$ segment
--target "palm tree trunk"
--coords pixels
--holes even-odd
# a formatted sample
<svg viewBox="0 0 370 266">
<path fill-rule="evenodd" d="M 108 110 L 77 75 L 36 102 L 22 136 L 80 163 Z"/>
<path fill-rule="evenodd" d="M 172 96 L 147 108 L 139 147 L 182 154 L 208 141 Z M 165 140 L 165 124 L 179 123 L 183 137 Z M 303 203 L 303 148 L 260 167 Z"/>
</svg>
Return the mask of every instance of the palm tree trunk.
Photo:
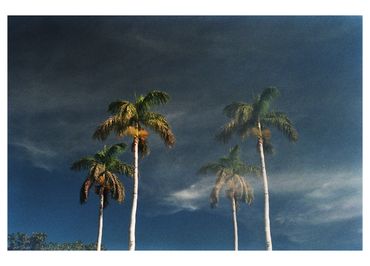
<svg viewBox="0 0 370 266">
<path fill-rule="evenodd" d="M 264 154 L 263 145 L 263 138 L 259 136 L 258 141 L 258 145 L 260 156 L 262 175 L 263 179 L 264 199 L 264 215 L 265 225 L 266 245 L 266 250 L 272 251 L 272 242 L 270 228 L 269 207 L 269 197 L 268 184 L 268 180 L 266 170 Z M 262 135 L 261 125 L 259 121 L 258 122 L 258 127 L 259 131 Z"/>
<path fill-rule="evenodd" d="M 101 190 L 100 192 L 100 196 L 99 213 L 99 219 L 98 228 L 97 245 L 97 251 L 100 251 L 101 249 L 102 239 L 103 221 L 103 217 L 104 199 L 104 194 Z"/>
<path fill-rule="evenodd" d="M 134 170 L 133 191 L 132 204 L 131 217 L 129 229 L 129 239 L 128 248 L 130 251 L 134 251 L 136 243 L 135 238 L 136 218 L 137 207 L 138 193 L 138 145 L 139 139 L 136 137 L 134 137 Z"/>
<path fill-rule="evenodd" d="M 234 234 L 234 248 L 236 252 L 238 249 L 238 231 L 237 220 L 236 207 L 236 203 L 235 198 L 233 195 L 232 202 L 232 212 L 233 218 Z"/>
</svg>

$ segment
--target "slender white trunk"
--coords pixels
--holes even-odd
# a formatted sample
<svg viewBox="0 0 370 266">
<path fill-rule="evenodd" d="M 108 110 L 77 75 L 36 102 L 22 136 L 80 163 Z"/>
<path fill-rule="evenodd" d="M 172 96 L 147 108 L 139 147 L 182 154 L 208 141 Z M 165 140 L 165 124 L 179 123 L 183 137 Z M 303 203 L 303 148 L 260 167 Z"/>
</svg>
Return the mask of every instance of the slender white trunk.
<svg viewBox="0 0 370 266">
<path fill-rule="evenodd" d="M 100 251 L 101 249 L 102 239 L 103 221 L 103 215 L 104 199 L 104 195 L 101 190 L 100 192 L 100 196 L 99 213 L 99 219 L 98 228 L 97 245 L 97 251 Z"/>
<path fill-rule="evenodd" d="M 136 136 L 134 139 L 134 173 L 133 188 L 132 207 L 131 214 L 131 218 L 129 228 L 129 239 L 128 248 L 130 251 L 134 251 L 136 243 L 135 238 L 136 218 L 137 207 L 138 193 L 138 142 L 139 140 Z"/>
<path fill-rule="evenodd" d="M 268 180 L 266 170 L 264 154 L 263 145 L 263 140 L 260 136 L 258 139 L 259 154 L 260 152 L 261 167 L 263 180 L 264 196 L 264 215 L 265 225 L 266 245 L 266 250 L 272 251 L 272 242 L 270 228 L 269 207 L 269 197 L 268 184 Z M 258 120 L 258 128 L 260 132 L 262 132 L 260 123 Z"/>
<path fill-rule="evenodd" d="M 232 213 L 233 219 L 234 235 L 234 248 L 236 252 L 238 249 L 238 232 L 237 219 L 236 208 L 236 204 L 235 197 L 233 197 L 232 200 Z"/>
</svg>

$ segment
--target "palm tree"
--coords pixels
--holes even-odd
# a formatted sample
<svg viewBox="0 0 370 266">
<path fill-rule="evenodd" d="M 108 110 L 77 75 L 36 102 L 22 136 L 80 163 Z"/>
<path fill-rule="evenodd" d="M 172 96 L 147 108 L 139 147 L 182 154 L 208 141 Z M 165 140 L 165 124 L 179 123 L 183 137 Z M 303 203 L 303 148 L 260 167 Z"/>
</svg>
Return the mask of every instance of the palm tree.
<svg viewBox="0 0 370 266">
<path fill-rule="evenodd" d="M 135 250 L 136 243 L 135 238 L 136 217 L 138 193 L 138 180 L 139 174 L 138 169 L 139 151 L 143 156 L 149 154 L 149 149 L 147 139 L 149 134 L 146 128 L 150 129 L 159 135 L 163 140 L 167 147 L 173 146 L 175 142 L 175 137 L 165 117 L 159 113 L 150 111 L 151 107 L 158 105 L 167 103 L 169 99 L 169 95 L 161 91 L 154 90 L 143 96 L 136 97 L 134 102 L 130 102 L 125 100 L 121 100 L 113 102 L 109 105 L 108 111 L 112 115 L 99 126 L 92 137 L 101 140 L 105 140 L 112 131 L 119 137 L 129 136 L 133 138 L 132 149 L 134 156 L 134 168 L 133 195 L 131 217 L 129 229 L 129 242 L 128 246 L 129 250 Z"/>
<path fill-rule="evenodd" d="M 70 169 L 77 171 L 84 170 L 88 170 L 88 175 L 85 181 L 84 181 L 80 190 L 80 203 L 82 204 L 87 202 L 89 191 L 94 184 L 95 188 L 95 192 L 99 197 L 100 201 L 99 206 L 99 219 L 98 226 L 97 247 L 97 251 L 101 250 L 103 224 L 103 210 L 108 204 L 108 197 L 110 192 L 111 198 L 121 203 L 124 201 L 125 195 L 125 189 L 117 174 L 122 174 L 132 176 L 133 172 L 132 166 L 131 166 L 120 161 L 117 157 L 120 154 L 125 151 L 127 144 L 122 143 L 109 146 L 104 146 L 104 148 L 93 156 L 85 157 L 73 163 Z"/>
<path fill-rule="evenodd" d="M 281 112 L 270 111 L 270 105 L 273 99 L 274 99 L 280 94 L 277 88 L 273 87 L 268 87 L 259 95 L 255 98 L 252 104 L 241 102 L 235 102 L 229 105 L 224 108 L 224 114 L 231 120 L 223 126 L 217 137 L 224 142 L 228 141 L 234 133 L 245 139 L 249 136 L 255 136 L 257 139 L 257 149 L 259 153 L 263 180 L 265 206 L 264 211 L 266 242 L 266 250 L 272 250 L 272 242 L 270 230 L 269 207 L 269 202 L 268 179 L 266 171 L 265 159 L 264 152 L 273 150 L 270 141 L 271 133 L 268 127 L 273 127 L 284 134 L 290 141 L 294 142 L 298 140 L 298 134 L 292 123 L 286 114 Z"/>
<path fill-rule="evenodd" d="M 246 181 L 244 176 L 248 174 L 259 174 L 259 168 L 245 164 L 240 158 L 240 151 L 237 144 L 235 147 L 231 149 L 228 156 L 220 158 L 217 162 L 208 163 L 199 169 L 198 174 L 205 174 L 209 173 L 216 174 L 217 178 L 213 189 L 210 196 L 210 203 L 212 208 L 216 207 L 219 200 L 219 195 L 222 188 L 225 188 L 226 196 L 231 202 L 233 222 L 234 232 L 234 246 L 235 250 L 238 250 L 238 237 L 237 216 L 237 212 L 240 202 L 244 202 L 250 205 L 253 199 L 253 191 L 251 185 Z"/>
</svg>

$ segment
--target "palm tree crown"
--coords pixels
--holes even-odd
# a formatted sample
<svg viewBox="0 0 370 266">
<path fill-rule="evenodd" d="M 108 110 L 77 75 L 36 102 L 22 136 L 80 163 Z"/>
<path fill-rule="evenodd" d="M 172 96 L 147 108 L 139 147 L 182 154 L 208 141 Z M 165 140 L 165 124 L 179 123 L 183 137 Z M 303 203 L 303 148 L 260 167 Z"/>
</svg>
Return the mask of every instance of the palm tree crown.
<svg viewBox="0 0 370 266">
<path fill-rule="evenodd" d="M 95 194 L 104 193 L 104 208 L 108 203 L 108 196 L 110 192 L 111 198 L 120 203 L 124 201 L 125 195 L 124 186 L 116 174 L 123 174 L 131 177 L 133 173 L 133 167 L 122 162 L 117 157 L 118 155 L 125 151 L 127 144 L 122 143 L 104 147 L 103 149 L 92 156 L 85 157 L 73 163 L 70 169 L 77 171 L 84 170 L 88 170 L 88 175 L 81 188 L 80 193 L 80 203 L 82 204 L 87 201 L 89 192 L 92 186 L 95 185 Z"/>
<path fill-rule="evenodd" d="M 294 142 L 298 140 L 298 134 L 292 123 L 286 114 L 282 112 L 269 111 L 272 100 L 276 98 L 280 94 L 277 88 L 273 87 L 265 88 L 262 93 L 255 98 L 252 104 L 241 102 L 235 102 L 229 105 L 224 108 L 224 114 L 231 120 L 222 127 L 222 129 L 216 137 L 224 142 L 228 141 L 234 133 L 238 135 L 244 139 L 252 135 L 263 140 L 265 151 L 273 150 L 270 141 L 271 132 L 267 127 L 274 127 L 284 134 L 290 141 Z M 260 122 L 261 128 L 257 128 Z"/>
<path fill-rule="evenodd" d="M 259 174 L 259 168 L 255 166 L 245 164 L 240 158 L 240 150 L 237 144 L 235 147 L 231 149 L 227 157 L 222 157 L 216 162 L 212 162 L 207 164 L 200 168 L 198 172 L 200 174 L 205 174 L 209 173 L 216 174 L 217 178 L 213 189 L 210 196 L 210 201 L 211 207 L 216 207 L 219 200 L 220 191 L 225 187 L 226 196 L 231 200 L 235 199 L 236 203 L 243 202 L 251 204 L 253 197 L 253 191 L 251 185 L 245 180 L 245 176 L 251 174 Z"/>
<path fill-rule="evenodd" d="M 150 111 L 151 107 L 162 104 L 167 103 L 169 99 L 169 95 L 164 92 L 153 90 L 145 96 L 141 95 L 135 99 L 134 103 L 124 100 L 116 101 L 111 103 L 108 108 L 108 112 L 112 115 L 100 125 L 94 133 L 93 137 L 101 140 L 105 140 L 113 130 L 118 137 L 131 136 L 139 139 L 139 151 L 144 155 L 149 153 L 147 138 L 149 134 L 145 128 L 150 129 L 159 134 L 166 146 L 170 147 L 174 145 L 175 141 L 175 137 L 165 117 L 159 113 Z"/>
</svg>

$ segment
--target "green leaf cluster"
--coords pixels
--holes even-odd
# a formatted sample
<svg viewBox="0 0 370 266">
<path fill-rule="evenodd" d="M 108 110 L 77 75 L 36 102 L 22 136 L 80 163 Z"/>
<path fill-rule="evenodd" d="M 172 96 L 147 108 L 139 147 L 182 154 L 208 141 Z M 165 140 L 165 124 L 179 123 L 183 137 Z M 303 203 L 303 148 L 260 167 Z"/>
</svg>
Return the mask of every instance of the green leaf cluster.
<svg viewBox="0 0 370 266">
<path fill-rule="evenodd" d="M 86 244 L 81 241 L 77 241 L 69 243 L 63 243 L 47 242 L 47 233 L 37 232 L 33 233 L 30 235 L 24 233 L 18 232 L 16 233 L 8 234 L 8 250 L 96 250 L 96 243 L 92 243 Z M 106 250 L 106 248 L 102 246 L 102 250 Z"/>
</svg>

